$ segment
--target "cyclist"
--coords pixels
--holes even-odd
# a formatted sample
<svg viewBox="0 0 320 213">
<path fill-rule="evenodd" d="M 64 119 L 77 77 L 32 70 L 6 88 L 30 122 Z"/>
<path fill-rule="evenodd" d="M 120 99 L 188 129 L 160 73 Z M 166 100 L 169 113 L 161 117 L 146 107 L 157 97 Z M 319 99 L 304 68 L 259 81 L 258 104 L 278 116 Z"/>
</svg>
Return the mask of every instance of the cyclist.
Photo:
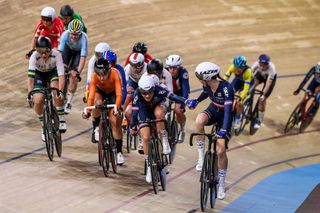
<svg viewBox="0 0 320 213">
<path fill-rule="evenodd" d="M 232 118 L 233 116 L 232 109 L 234 98 L 234 92 L 231 84 L 221 78 L 219 74 L 220 70 L 219 66 L 210 62 L 202 62 L 196 67 L 195 74 L 203 86 L 203 91 L 197 99 L 192 99 L 187 102 L 191 108 L 195 108 L 198 103 L 209 97 L 211 102 L 207 108 L 196 117 L 196 132 L 200 133 L 204 133 L 204 126 L 210 126 L 217 122 L 216 136 L 218 137 L 217 144 L 218 168 L 219 184 L 217 197 L 220 199 L 224 199 L 225 195 L 225 179 L 227 170 L 228 160 L 226 150 L 228 147 L 228 143 L 230 136 L 230 132 L 232 124 Z M 201 171 L 202 169 L 204 158 L 204 137 L 198 137 L 197 145 L 199 156 L 198 162 L 196 166 L 196 171 Z"/>
<path fill-rule="evenodd" d="M 240 97 L 236 99 L 235 104 L 235 114 L 236 114 L 233 128 L 235 129 L 239 129 L 241 124 L 241 117 L 240 117 L 242 110 L 242 106 L 243 102 L 246 97 L 252 83 L 253 75 L 251 68 L 247 65 L 247 61 L 245 57 L 241 55 L 239 55 L 234 58 L 233 63 L 228 69 L 223 79 L 227 81 L 232 74 L 236 75 L 231 84 L 233 87 L 235 92 L 240 92 Z"/>
<path fill-rule="evenodd" d="M 56 14 L 54 8 L 50 7 L 46 7 L 42 9 L 41 14 L 41 18 L 38 22 L 35 28 L 34 35 L 31 44 L 31 51 L 29 51 L 26 55 L 27 60 L 30 57 L 34 50 L 36 43 L 37 39 L 41 36 L 43 36 L 47 37 L 51 40 L 52 48 L 57 48 L 59 44 L 60 37 L 64 30 L 62 21 L 58 18 L 57 19 Z"/>
<path fill-rule="evenodd" d="M 83 32 L 83 25 L 79 20 L 75 19 L 69 23 L 68 30 L 63 33 L 61 37 L 61 41 L 59 45 L 58 49 L 62 54 L 63 60 L 65 67 L 71 67 L 70 78 L 70 83 L 67 94 L 67 100 L 65 106 L 65 113 L 67 114 L 71 112 L 72 104 L 72 100 L 76 91 L 78 83 L 81 80 L 80 75 L 85 65 L 87 54 L 88 56 L 88 39 L 87 34 Z"/>
<path fill-rule="evenodd" d="M 88 66 L 87 76 L 86 91 L 83 99 L 85 103 L 86 103 L 89 93 L 90 80 L 91 80 L 92 75 L 94 72 L 94 66 L 96 61 L 100 58 L 101 54 L 109 50 L 110 49 L 110 45 L 109 44 L 104 42 L 100 42 L 95 46 L 94 55 L 89 59 Z"/>
<path fill-rule="evenodd" d="M 49 38 L 40 36 L 36 42 L 36 50 L 31 56 L 29 62 L 28 75 L 27 88 L 29 93 L 33 90 L 38 90 L 47 87 L 48 83 L 52 87 L 59 89 L 59 93 L 54 92 L 54 100 L 59 118 L 60 123 L 59 128 L 61 132 L 65 132 L 67 129 L 67 127 L 64 116 L 63 99 L 63 89 L 65 81 L 64 76 L 64 71 L 62 59 L 61 54 L 56 50 L 52 48 L 51 42 Z M 43 115 L 43 107 L 44 97 L 42 93 L 39 91 L 32 96 L 28 96 L 27 100 L 31 103 L 34 103 L 34 108 L 37 115 L 42 125 Z M 45 141 L 45 137 L 42 128 L 42 140 Z"/>
<path fill-rule="evenodd" d="M 307 88 L 307 91 L 305 95 L 306 96 L 314 95 L 316 97 L 314 102 L 313 103 L 314 105 L 310 111 L 310 116 L 314 115 L 314 113 L 316 113 L 319 107 L 320 101 L 320 62 L 318 62 L 315 66 L 311 67 L 309 71 L 302 82 L 300 84 L 297 90 L 295 90 L 293 94 L 296 95 L 298 95 L 300 91 L 309 80 L 312 76 L 314 76 Z"/>
<path fill-rule="evenodd" d="M 126 65 L 124 69 L 125 70 L 127 86 L 127 96 L 125 101 L 123 105 L 123 109 L 125 113 L 124 119 L 122 123 L 122 126 L 126 126 L 130 121 L 132 108 L 131 103 L 133 96 L 134 91 L 138 88 L 138 82 L 142 75 L 146 72 L 147 72 L 147 65 L 144 61 L 144 56 L 140 53 L 135 53 L 130 56 L 130 64 Z"/>
<path fill-rule="evenodd" d="M 267 99 L 271 94 L 274 88 L 276 82 L 277 76 L 275 65 L 270 61 L 270 57 L 266 54 L 261 54 L 258 61 L 257 61 L 252 65 L 252 69 L 254 74 L 254 82 L 253 89 L 257 86 L 262 83 L 264 84 L 263 89 L 263 94 L 260 96 L 258 109 L 259 111 L 258 119 L 255 122 L 254 128 L 259 129 L 263 120 L 266 104 Z"/>
<path fill-rule="evenodd" d="M 109 116 L 112 129 L 112 133 L 116 143 L 117 153 L 117 164 L 122 165 L 125 161 L 122 152 L 122 132 L 120 115 L 121 115 L 120 111 L 122 95 L 121 86 L 121 80 L 118 73 L 116 69 L 111 67 L 109 62 L 105 59 L 101 58 L 96 61 L 95 64 L 94 73 L 91 80 L 89 91 L 89 98 L 88 96 L 87 106 L 98 105 L 103 105 L 103 100 L 107 98 L 110 104 L 117 104 L 117 113 L 114 113 L 113 108 L 109 112 Z M 93 110 L 92 114 L 93 116 L 93 136 L 94 138 L 95 131 L 99 132 L 100 115 L 100 110 Z M 83 114 L 82 116 L 85 120 L 91 116 L 91 110 L 88 110 L 88 114 Z"/>
<path fill-rule="evenodd" d="M 130 62 L 130 56 L 134 53 L 139 53 L 143 54 L 145 63 L 147 63 L 152 60 L 152 56 L 148 53 L 147 54 L 148 49 L 146 44 L 143 42 L 136 42 L 133 47 L 132 50 L 132 51 L 128 56 L 125 62 L 125 66 L 127 66 Z"/>
<path fill-rule="evenodd" d="M 107 59 L 112 67 L 118 70 L 121 79 L 122 85 L 122 105 L 123 105 L 126 99 L 127 94 L 126 81 L 126 77 L 124 69 L 121 65 L 117 63 L 117 57 L 116 53 L 110 50 L 107 51 L 102 54 L 102 58 Z"/>
<path fill-rule="evenodd" d="M 167 69 L 169 70 L 172 76 L 173 87 L 173 91 L 175 95 L 181 96 L 187 99 L 189 97 L 190 89 L 188 72 L 182 65 L 183 61 L 181 57 L 178 55 L 174 54 L 167 56 L 166 63 Z M 185 105 L 176 103 L 175 111 L 177 120 L 180 126 L 179 136 L 178 137 L 178 142 L 182 143 L 184 141 L 185 133 L 184 127 L 186 122 L 185 109 Z"/>
<path fill-rule="evenodd" d="M 83 32 L 87 33 L 87 28 L 86 28 L 82 18 L 79 14 L 74 12 L 73 8 L 69 5 L 65 5 L 61 7 L 60 12 L 60 19 L 63 21 L 65 30 L 67 30 L 70 22 L 75 19 L 80 20 L 83 25 Z"/>
<path fill-rule="evenodd" d="M 159 85 L 156 85 L 156 81 L 155 81 L 153 76 L 147 75 L 143 75 L 139 81 L 137 89 L 134 94 L 132 106 L 132 116 L 130 124 L 130 134 L 136 134 L 139 121 L 142 122 L 153 118 L 162 120 L 165 118 L 166 108 L 165 103 L 167 98 L 180 103 L 184 103 L 188 101 L 184 98 L 175 95 Z M 168 154 L 171 152 L 170 147 L 168 140 L 168 136 L 165 127 L 164 122 L 157 122 L 157 131 L 159 135 L 162 140 L 163 154 Z M 144 147 L 143 145 L 144 153 L 148 153 L 148 141 L 150 137 L 150 128 L 143 128 L 148 125 L 141 124 L 139 127 L 140 135 L 143 141 Z M 147 166 L 146 180 L 149 184 L 151 181 L 151 171 L 149 166 Z M 147 155 L 146 160 L 147 162 Z"/>
</svg>

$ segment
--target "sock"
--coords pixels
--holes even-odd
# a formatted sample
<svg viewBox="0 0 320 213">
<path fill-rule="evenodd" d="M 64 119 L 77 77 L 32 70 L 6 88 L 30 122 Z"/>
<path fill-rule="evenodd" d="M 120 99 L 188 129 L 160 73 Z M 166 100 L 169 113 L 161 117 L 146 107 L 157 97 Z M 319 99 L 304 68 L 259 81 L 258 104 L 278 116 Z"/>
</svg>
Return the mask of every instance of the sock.
<svg viewBox="0 0 320 213">
<path fill-rule="evenodd" d="M 197 141 L 197 146 L 199 157 L 199 159 L 204 159 L 204 141 L 200 140 L 201 141 Z"/>
<path fill-rule="evenodd" d="M 259 111 L 258 116 L 258 117 L 260 121 L 261 123 L 264 117 L 264 112 Z"/>
<path fill-rule="evenodd" d="M 165 142 L 163 141 L 168 141 L 168 134 L 166 130 L 162 130 L 161 132 L 162 140 L 163 144 Z M 165 139 L 167 140 L 164 140 Z"/>
<path fill-rule="evenodd" d="M 67 96 L 67 104 L 71 104 L 74 96 L 74 93 L 72 93 L 68 91 Z"/>
<path fill-rule="evenodd" d="M 123 145 L 122 139 L 117 139 L 115 140 L 116 144 L 117 153 L 121 152 L 122 154 L 122 143 Z"/>
<path fill-rule="evenodd" d="M 38 114 L 38 118 L 40 122 L 42 127 L 43 127 L 43 114 L 39 115 Z"/>
<path fill-rule="evenodd" d="M 222 169 L 218 171 L 219 181 L 219 185 L 221 186 L 225 186 L 225 179 L 227 170 L 223 169 Z"/>
<path fill-rule="evenodd" d="M 61 115 L 62 116 L 62 118 L 65 113 L 64 111 L 64 107 L 62 106 L 57 107 L 59 106 L 56 107 L 57 113 L 59 116 L 59 120 Z"/>
</svg>

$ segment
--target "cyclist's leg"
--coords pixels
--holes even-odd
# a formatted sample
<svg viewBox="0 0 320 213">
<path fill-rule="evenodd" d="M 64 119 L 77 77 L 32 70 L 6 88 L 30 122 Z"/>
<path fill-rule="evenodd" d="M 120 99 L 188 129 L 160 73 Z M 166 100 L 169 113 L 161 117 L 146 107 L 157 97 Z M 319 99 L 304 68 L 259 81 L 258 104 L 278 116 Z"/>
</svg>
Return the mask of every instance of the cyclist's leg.
<svg viewBox="0 0 320 213">
<path fill-rule="evenodd" d="M 157 127 L 158 135 L 161 136 L 161 139 L 163 147 L 163 154 L 168 154 L 172 151 L 171 150 L 168 139 L 168 134 L 165 128 L 165 123 L 163 122 L 158 122 L 156 123 Z M 164 120 L 165 118 L 166 111 L 167 107 L 168 107 L 166 102 L 162 102 L 156 106 L 154 110 L 154 114 L 156 119 L 159 120 Z"/>
<path fill-rule="evenodd" d="M 305 98 L 307 97 L 305 96 L 309 96 L 309 94 L 313 94 L 316 95 L 317 93 L 317 88 L 318 88 L 320 84 L 319 83 L 318 84 L 314 78 L 310 83 L 307 88 L 307 93 L 306 91 L 304 99 Z M 316 107 L 313 107 L 311 111 L 308 113 L 311 115 L 316 111 Z M 316 104 L 316 102 L 312 103 L 315 104 Z M 307 106 L 306 109 L 307 111 Z"/>
<path fill-rule="evenodd" d="M 180 104 L 176 103 L 175 108 L 176 117 L 178 124 L 179 122 L 180 128 L 179 133 L 178 140 L 180 143 L 184 141 L 185 132 L 184 128 L 186 121 L 185 110 L 185 106 L 183 106 Z"/>
<path fill-rule="evenodd" d="M 234 106 L 235 112 L 234 129 L 236 129 L 240 128 L 241 122 L 241 115 L 242 109 L 241 100 L 240 102 L 239 98 L 235 98 L 235 108 Z M 233 86 L 235 93 L 242 90 L 243 89 L 244 81 L 240 78 L 235 78 L 231 83 L 232 87 Z"/>
<path fill-rule="evenodd" d="M 314 99 L 313 106 L 310 111 L 309 113 L 311 116 L 315 116 L 314 115 L 317 111 L 319 107 L 320 101 L 320 83 L 315 87 L 314 94 L 315 98 Z"/>
<path fill-rule="evenodd" d="M 226 139 L 222 138 L 219 138 L 217 141 L 216 152 L 217 150 L 218 164 L 218 172 L 219 182 L 218 193 L 217 197 L 220 199 L 224 199 L 225 197 L 225 181 L 227 170 L 228 164 L 228 160 L 226 150 Z"/>
<path fill-rule="evenodd" d="M 131 112 L 132 112 L 131 105 L 133 97 L 134 91 L 138 88 L 138 84 L 137 83 L 133 81 L 129 78 L 127 88 L 127 94 L 126 99 L 123 105 L 123 109 L 125 113 L 125 115 L 123 119 L 122 126 L 126 126 L 129 122 L 130 124 Z"/>
<path fill-rule="evenodd" d="M 100 116 L 101 110 L 99 109 L 94 109 L 92 112 L 92 122 L 93 130 L 91 140 L 93 143 L 97 143 L 99 140 L 99 130 Z M 94 99 L 94 105 L 102 105 L 103 103 L 103 95 L 98 91 L 100 91 L 97 87 L 95 92 Z"/>
</svg>

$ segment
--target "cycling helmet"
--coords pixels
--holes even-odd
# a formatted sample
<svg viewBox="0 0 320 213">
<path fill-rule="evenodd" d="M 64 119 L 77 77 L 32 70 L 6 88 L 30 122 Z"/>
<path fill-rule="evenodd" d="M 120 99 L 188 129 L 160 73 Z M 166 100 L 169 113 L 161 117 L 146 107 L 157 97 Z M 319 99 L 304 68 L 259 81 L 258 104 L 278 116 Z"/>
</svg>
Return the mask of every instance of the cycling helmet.
<svg viewBox="0 0 320 213">
<path fill-rule="evenodd" d="M 131 55 L 129 59 L 130 63 L 131 66 L 138 67 L 142 67 L 144 64 L 144 58 L 143 54 L 139 53 L 135 53 L 131 54 Z"/>
<path fill-rule="evenodd" d="M 48 37 L 40 36 L 36 41 L 36 49 L 38 49 L 42 48 L 48 51 L 51 51 L 52 47 L 51 41 Z"/>
<path fill-rule="evenodd" d="M 147 53 L 147 45 L 145 43 L 141 42 L 136 42 L 138 43 L 135 43 L 132 49 L 132 51 L 136 53 L 140 53 L 144 55 L 145 54 Z"/>
<path fill-rule="evenodd" d="M 95 52 L 100 53 L 100 54 L 109 50 L 110 49 L 110 45 L 109 44 L 104 42 L 102 42 L 98 43 L 95 47 Z"/>
<path fill-rule="evenodd" d="M 315 67 L 315 71 L 316 73 L 320 73 L 320 63 L 319 61 Z"/>
<path fill-rule="evenodd" d="M 269 64 L 270 60 L 270 58 L 267 54 L 263 54 L 259 56 L 259 61 L 260 63 Z"/>
<path fill-rule="evenodd" d="M 47 17 L 51 18 L 52 23 L 53 22 L 56 16 L 55 9 L 51 7 L 46 7 L 42 9 L 41 13 L 41 17 Z"/>
<path fill-rule="evenodd" d="M 69 5 L 65 5 L 61 7 L 60 11 L 60 15 L 63 16 L 72 16 L 74 12 L 73 8 Z"/>
<path fill-rule="evenodd" d="M 69 29 L 70 33 L 74 33 L 78 34 L 82 33 L 83 29 L 83 25 L 80 20 L 76 19 L 75 19 L 71 21 L 68 26 L 68 31 Z"/>
<path fill-rule="evenodd" d="M 103 52 L 101 57 L 108 60 L 110 63 L 116 63 L 117 61 L 117 57 L 116 53 L 112 52 L 114 51 L 109 50 L 105 52 Z"/>
<path fill-rule="evenodd" d="M 163 64 L 160 59 L 152 59 L 147 65 L 147 72 L 150 74 L 154 74 L 158 76 L 160 78 L 162 77 L 163 73 Z"/>
<path fill-rule="evenodd" d="M 246 62 L 247 62 L 245 57 L 241 55 L 239 55 L 235 57 L 233 61 L 233 65 L 237 68 L 245 68 L 246 66 Z"/>
<path fill-rule="evenodd" d="M 155 86 L 156 86 L 155 81 L 153 77 L 148 75 L 143 75 L 140 79 L 138 83 L 139 88 L 140 92 L 145 93 L 147 93 L 154 92 Z"/>
<path fill-rule="evenodd" d="M 196 68 L 195 73 L 196 77 L 200 80 L 208 81 L 219 75 L 220 69 L 221 68 L 217 65 L 213 63 L 209 62 L 201 62 Z"/>
<path fill-rule="evenodd" d="M 111 67 L 109 62 L 108 61 L 108 60 L 102 58 L 100 59 L 99 59 L 95 62 L 94 67 L 94 71 L 99 75 L 105 75 L 110 71 Z"/>
<path fill-rule="evenodd" d="M 172 54 L 174 55 L 169 55 L 166 60 L 166 65 L 171 67 L 180 66 L 181 66 L 183 62 L 182 58 L 178 55 L 176 55 Z"/>
</svg>

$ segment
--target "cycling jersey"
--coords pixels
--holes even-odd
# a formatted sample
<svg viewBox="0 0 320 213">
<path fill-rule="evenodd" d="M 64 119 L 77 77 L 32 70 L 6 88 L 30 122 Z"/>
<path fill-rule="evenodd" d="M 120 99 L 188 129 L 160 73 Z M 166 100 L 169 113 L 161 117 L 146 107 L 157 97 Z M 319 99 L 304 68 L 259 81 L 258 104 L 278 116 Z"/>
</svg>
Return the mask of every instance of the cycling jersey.
<svg viewBox="0 0 320 213">
<path fill-rule="evenodd" d="M 252 70 L 254 75 L 257 75 L 259 72 L 259 74 L 264 80 L 265 82 L 267 79 L 272 80 L 274 79 L 277 73 L 276 74 L 276 69 L 274 64 L 271 62 L 269 62 L 268 69 L 266 71 L 262 71 L 259 65 L 259 61 L 256 61 L 252 66 Z"/>
<path fill-rule="evenodd" d="M 312 76 L 314 76 L 314 80 L 313 81 L 318 84 L 320 84 L 320 76 L 319 78 L 316 74 L 315 76 L 315 71 L 316 67 L 314 65 L 309 71 L 302 82 L 301 83 L 298 88 L 299 90 L 303 88 L 304 86 Z"/>
<path fill-rule="evenodd" d="M 115 105 L 116 104 L 118 109 L 120 109 L 122 98 L 122 85 L 120 77 L 117 69 L 113 68 L 111 68 L 107 77 L 106 81 L 102 82 L 100 80 L 97 74 L 93 73 L 90 84 L 88 101 L 87 102 L 87 106 L 92 106 L 94 103 L 94 98 L 96 90 L 96 88 L 98 88 L 107 94 L 114 93 L 115 93 L 116 97 Z"/>
<path fill-rule="evenodd" d="M 64 31 L 61 37 L 59 47 L 58 45 L 58 50 L 62 52 L 64 51 L 66 44 L 71 50 L 79 52 L 81 57 L 86 57 L 88 54 L 88 37 L 86 33 L 82 32 L 80 36 L 79 40 L 75 41 L 71 40 L 70 37 L 70 32 L 67 30 L 68 31 Z"/>
<path fill-rule="evenodd" d="M 150 118 L 150 113 L 154 113 L 154 108 L 159 104 L 162 102 L 165 102 L 167 98 L 168 98 L 173 101 L 184 104 L 186 100 L 185 98 L 178 96 L 170 92 L 166 89 L 158 85 L 155 88 L 153 96 L 150 102 L 148 102 L 145 100 L 140 92 L 140 90 L 136 90 L 133 97 L 132 108 L 132 117 L 130 125 L 130 127 L 135 127 L 138 123 L 138 116 L 139 114 L 139 119 L 140 121 L 144 121 L 148 118 Z"/>
<path fill-rule="evenodd" d="M 127 91 L 131 91 L 137 89 L 138 87 L 138 82 L 142 75 L 146 72 L 147 72 L 147 68 L 146 70 L 147 65 L 145 62 L 144 65 L 142 69 L 139 73 L 134 72 L 133 69 L 130 64 L 126 65 L 125 69 L 124 67 L 126 77 L 127 87 Z"/>
<path fill-rule="evenodd" d="M 244 100 L 249 90 L 250 86 L 251 82 L 252 84 L 253 75 L 252 70 L 247 66 L 244 70 L 241 75 L 237 75 L 236 72 L 236 67 L 232 64 L 228 69 L 223 79 L 226 80 L 228 80 L 231 75 L 234 74 L 235 76 L 235 77 L 231 83 L 233 87 L 234 85 L 234 89 L 237 93 L 237 91 L 241 91 L 240 94 L 241 99 Z"/>
<path fill-rule="evenodd" d="M 147 53 L 144 55 L 145 63 L 147 63 L 152 60 L 152 56 L 149 54 Z M 132 56 L 133 52 L 129 54 L 125 62 L 125 66 L 127 66 L 129 64 L 130 60 L 129 61 L 131 54 Z"/>
<path fill-rule="evenodd" d="M 226 81 L 220 81 L 219 85 L 215 92 L 212 91 L 211 87 L 207 85 L 203 86 L 203 90 L 199 97 L 198 97 L 197 101 L 200 102 L 204 100 L 209 97 L 211 101 L 211 103 L 208 107 L 204 112 L 208 115 L 209 121 L 207 125 L 211 125 L 215 122 L 218 122 L 218 126 L 223 129 L 230 131 L 231 129 L 232 121 L 233 117 L 232 113 L 232 109 L 234 97 L 234 93 L 231 84 Z"/>
<path fill-rule="evenodd" d="M 67 30 L 68 28 L 68 26 L 71 21 L 75 19 L 80 20 L 83 25 L 83 32 L 87 33 L 87 29 L 85 25 L 81 16 L 77 13 L 73 13 L 72 17 L 70 22 L 65 24 L 64 25 L 64 29 Z"/>
<path fill-rule="evenodd" d="M 52 45 L 52 48 L 57 48 L 59 44 L 61 35 L 62 34 L 64 30 L 63 23 L 59 18 L 55 18 L 53 22 L 53 26 L 49 29 L 48 27 L 44 26 L 43 21 L 40 19 L 37 24 L 35 28 L 34 34 L 34 38 L 38 40 L 39 36 L 44 36 L 48 37 L 51 41 Z"/>
<path fill-rule="evenodd" d="M 178 73 L 179 72 L 177 77 L 172 77 L 173 89 L 174 93 L 185 98 L 187 98 L 189 97 L 190 89 L 188 72 L 184 67 L 180 66 L 178 69 Z"/>
<path fill-rule="evenodd" d="M 28 76 L 32 78 L 34 78 L 36 70 L 40 72 L 50 72 L 54 70 L 57 70 L 58 76 L 60 76 L 64 75 L 64 66 L 63 64 L 61 55 L 57 50 L 53 49 L 52 50 L 48 59 L 45 61 L 42 59 L 40 54 L 36 51 L 32 54 L 29 60 Z"/>
</svg>

